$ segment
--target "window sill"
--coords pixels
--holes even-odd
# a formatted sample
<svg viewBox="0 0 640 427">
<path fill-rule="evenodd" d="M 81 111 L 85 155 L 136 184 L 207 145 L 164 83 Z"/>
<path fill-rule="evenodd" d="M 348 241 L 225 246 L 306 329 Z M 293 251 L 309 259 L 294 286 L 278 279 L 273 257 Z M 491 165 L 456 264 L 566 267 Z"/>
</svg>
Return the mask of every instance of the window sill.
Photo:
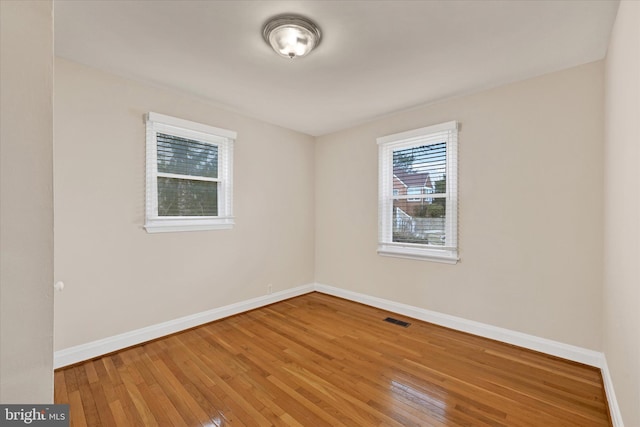
<svg viewBox="0 0 640 427">
<path fill-rule="evenodd" d="M 394 246 L 383 244 L 378 246 L 378 255 L 385 256 L 418 260 L 437 262 L 449 264 L 456 264 L 459 260 L 458 255 L 456 250 L 446 250 L 400 246 Z"/>
<path fill-rule="evenodd" d="M 147 221 L 144 227 L 147 233 L 177 232 L 200 231 L 226 229 L 232 229 L 235 222 L 233 218 L 217 218 L 215 219 L 207 218 L 205 219 L 157 219 Z"/>
</svg>

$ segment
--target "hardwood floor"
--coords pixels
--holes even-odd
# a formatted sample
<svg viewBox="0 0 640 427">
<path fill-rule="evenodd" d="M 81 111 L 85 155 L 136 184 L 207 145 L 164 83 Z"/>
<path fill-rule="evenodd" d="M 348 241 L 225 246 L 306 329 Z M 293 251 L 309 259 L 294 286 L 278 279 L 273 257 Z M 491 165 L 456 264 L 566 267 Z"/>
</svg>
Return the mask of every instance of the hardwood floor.
<svg viewBox="0 0 640 427">
<path fill-rule="evenodd" d="M 319 293 L 312 293 L 215 322 L 55 372 L 55 403 L 70 403 L 71 426 L 400 426 L 610 426 L 610 421 L 600 373 L 597 369 L 436 326 Z M 411 322 L 407 328 L 382 321 L 388 316 Z"/>
</svg>

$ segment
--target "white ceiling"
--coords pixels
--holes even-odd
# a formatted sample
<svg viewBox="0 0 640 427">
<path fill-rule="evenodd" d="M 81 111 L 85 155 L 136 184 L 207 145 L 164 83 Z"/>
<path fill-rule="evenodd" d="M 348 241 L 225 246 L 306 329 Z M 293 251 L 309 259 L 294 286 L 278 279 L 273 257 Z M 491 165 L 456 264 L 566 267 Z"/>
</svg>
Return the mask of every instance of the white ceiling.
<svg viewBox="0 0 640 427">
<path fill-rule="evenodd" d="M 415 106 L 559 70 L 604 58 L 618 4 L 618 0 L 438 1 L 101 1 L 55 0 L 55 52 L 59 56 L 134 79 L 149 81 L 193 94 L 240 113 L 315 136 L 325 134 Z M 307 57 L 291 61 L 277 56 L 261 38 L 261 28 L 269 17 L 286 12 L 302 14 L 316 21 L 324 34 L 319 47 Z"/>
</svg>

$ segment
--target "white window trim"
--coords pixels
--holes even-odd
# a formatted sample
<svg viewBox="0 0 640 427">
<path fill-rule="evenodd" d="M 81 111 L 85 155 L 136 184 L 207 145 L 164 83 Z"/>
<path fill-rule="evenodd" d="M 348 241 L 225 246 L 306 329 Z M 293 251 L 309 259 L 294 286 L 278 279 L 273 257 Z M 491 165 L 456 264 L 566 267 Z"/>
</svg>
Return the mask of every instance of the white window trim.
<svg viewBox="0 0 640 427">
<path fill-rule="evenodd" d="M 379 147 L 379 198 L 378 202 L 379 218 L 378 254 L 385 256 L 434 261 L 443 263 L 454 264 L 459 262 L 457 242 L 457 208 L 458 204 L 457 183 L 457 157 L 458 143 L 457 139 L 458 123 L 454 121 L 385 136 L 377 139 Z M 447 203 L 446 207 L 447 217 L 445 228 L 445 233 L 447 240 L 444 247 L 439 247 L 407 243 L 396 243 L 392 241 L 392 233 L 393 213 L 389 206 L 388 200 L 393 197 L 393 150 L 428 143 L 428 139 L 431 134 L 444 131 L 453 131 L 454 137 L 447 141 L 446 148 Z"/>
<path fill-rule="evenodd" d="M 146 214 L 144 227 L 148 233 L 229 229 L 234 226 L 233 207 L 233 146 L 237 136 L 236 132 L 156 113 L 150 112 L 145 116 L 146 124 L 146 197 L 145 210 Z M 211 181 L 222 181 L 218 195 L 218 216 L 189 216 L 159 217 L 158 211 L 157 178 L 168 174 L 158 173 L 157 162 L 157 133 L 164 133 L 175 136 L 210 143 L 218 146 L 219 176 Z"/>
</svg>

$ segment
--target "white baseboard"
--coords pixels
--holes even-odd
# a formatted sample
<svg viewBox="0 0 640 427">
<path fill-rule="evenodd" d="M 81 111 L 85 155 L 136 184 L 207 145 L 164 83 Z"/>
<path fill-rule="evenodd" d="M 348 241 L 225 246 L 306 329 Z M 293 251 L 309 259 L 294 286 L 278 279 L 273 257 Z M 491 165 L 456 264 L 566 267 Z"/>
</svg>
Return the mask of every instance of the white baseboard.
<svg viewBox="0 0 640 427">
<path fill-rule="evenodd" d="M 602 366 L 603 354 L 599 352 L 555 341 L 458 317 L 383 299 L 317 283 L 314 287 L 316 291 L 358 302 L 371 306 L 460 331 L 526 348 L 599 368 Z"/>
<path fill-rule="evenodd" d="M 605 356 L 603 354 L 601 369 L 605 391 L 609 407 L 613 427 L 624 427 L 624 425 L 621 412 L 617 402 L 612 379 L 609 370 Z"/>
<path fill-rule="evenodd" d="M 87 343 L 54 352 L 54 368 L 66 366 L 187 329 L 307 293 L 315 291 L 339 297 L 457 330 L 500 341 L 593 366 L 602 368 L 604 357 L 602 353 L 550 340 L 425 309 L 317 283 L 297 287 L 187 316 Z"/>
<path fill-rule="evenodd" d="M 442 326 L 514 345 L 600 368 L 602 373 L 605 390 L 614 427 L 624 427 L 605 357 L 603 353 L 547 339 L 417 307 L 338 288 L 318 283 L 301 286 L 180 318 L 54 352 L 54 369 L 80 362 L 187 329 L 304 294 L 315 291 L 357 302 Z"/>
<path fill-rule="evenodd" d="M 197 326 L 264 306 L 314 291 L 314 284 L 309 284 L 240 302 L 153 325 L 102 339 L 57 351 L 54 354 L 54 369 L 80 362 L 148 341 L 155 339 Z"/>
<path fill-rule="evenodd" d="M 608 368 L 605 356 L 603 353 L 523 333 L 420 308 L 317 283 L 314 289 L 319 292 L 357 302 L 442 326 L 526 348 L 599 368 L 601 371 L 613 427 L 624 427 L 620 409 L 617 403 L 612 380 Z"/>
</svg>

